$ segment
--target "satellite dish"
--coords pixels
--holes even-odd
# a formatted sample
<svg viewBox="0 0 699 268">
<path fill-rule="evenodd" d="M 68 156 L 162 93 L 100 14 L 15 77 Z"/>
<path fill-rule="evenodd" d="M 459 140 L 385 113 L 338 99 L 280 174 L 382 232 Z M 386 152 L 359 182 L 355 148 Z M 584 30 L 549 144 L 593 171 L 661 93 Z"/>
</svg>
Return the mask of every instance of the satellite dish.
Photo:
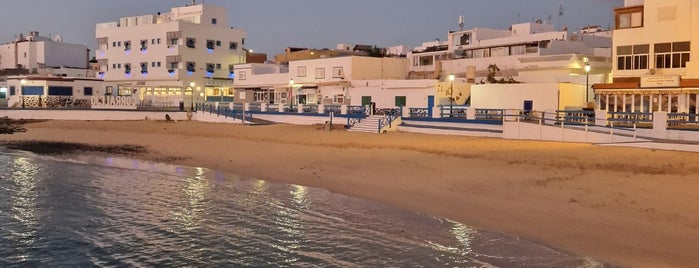
<svg viewBox="0 0 699 268">
<path fill-rule="evenodd" d="M 59 34 L 58 34 L 53 37 L 53 41 L 58 43 L 62 43 L 62 39 L 63 39 L 61 35 Z"/>
</svg>

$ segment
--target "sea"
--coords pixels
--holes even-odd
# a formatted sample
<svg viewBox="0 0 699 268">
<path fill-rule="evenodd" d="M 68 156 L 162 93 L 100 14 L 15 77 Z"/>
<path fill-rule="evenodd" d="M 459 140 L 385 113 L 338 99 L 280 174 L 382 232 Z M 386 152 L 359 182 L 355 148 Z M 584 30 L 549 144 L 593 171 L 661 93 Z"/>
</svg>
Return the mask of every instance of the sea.
<svg viewBox="0 0 699 268">
<path fill-rule="evenodd" d="M 0 148 L 0 267 L 599 267 L 604 266 L 593 259 L 569 254 L 509 235 L 475 228 L 446 219 L 334 193 L 323 189 L 271 182 L 208 169 L 149 162 L 117 157 L 78 156 L 68 159 Z"/>
</svg>

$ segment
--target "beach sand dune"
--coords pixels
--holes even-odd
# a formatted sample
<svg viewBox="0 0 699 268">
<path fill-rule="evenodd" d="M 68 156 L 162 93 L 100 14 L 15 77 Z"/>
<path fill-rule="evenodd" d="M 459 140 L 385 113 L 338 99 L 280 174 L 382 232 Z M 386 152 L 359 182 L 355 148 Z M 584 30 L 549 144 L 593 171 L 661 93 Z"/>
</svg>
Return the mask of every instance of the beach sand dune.
<svg viewBox="0 0 699 268">
<path fill-rule="evenodd" d="M 32 141 L 55 141 L 117 146 L 142 146 L 146 150 L 134 152 L 133 156 L 141 159 L 217 169 L 268 180 L 325 188 L 335 192 L 444 217 L 476 227 L 512 234 L 581 256 L 587 256 L 616 265 L 639 267 L 699 267 L 699 154 L 578 144 L 430 135 L 409 133 L 370 134 L 341 131 L 324 132 L 322 127 L 283 125 L 249 126 L 192 122 L 133 121 L 111 122 L 48 121 L 25 124 L 26 132 L 0 136 L 3 142 Z"/>
</svg>

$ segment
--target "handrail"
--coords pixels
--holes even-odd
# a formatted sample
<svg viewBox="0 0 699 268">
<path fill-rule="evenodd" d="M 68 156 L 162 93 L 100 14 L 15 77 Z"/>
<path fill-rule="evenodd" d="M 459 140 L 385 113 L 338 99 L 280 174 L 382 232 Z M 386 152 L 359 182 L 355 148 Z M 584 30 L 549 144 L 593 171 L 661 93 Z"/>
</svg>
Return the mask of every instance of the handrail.
<svg viewBox="0 0 699 268">
<path fill-rule="evenodd" d="M 397 108 L 391 109 L 387 109 L 384 116 L 378 121 L 378 133 L 381 133 L 382 128 L 386 126 L 391 127 L 392 127 L 392 123 L 397 119 L 401 117 L 403 108 L 404 107 L 400 106 Z"/>
</svg>

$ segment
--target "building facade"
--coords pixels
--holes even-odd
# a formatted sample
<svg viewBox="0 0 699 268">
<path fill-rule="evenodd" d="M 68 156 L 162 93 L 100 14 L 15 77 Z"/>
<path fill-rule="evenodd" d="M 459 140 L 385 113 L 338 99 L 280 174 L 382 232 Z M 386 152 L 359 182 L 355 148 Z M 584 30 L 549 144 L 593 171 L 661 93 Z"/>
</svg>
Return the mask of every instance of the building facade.
<svg viewBox="0 0 699 268">
<path fill-rule="evenodd" d="M 474 83 L 487 83 L 490 66 L 497 66 L 500 70 L 498 76 L 505 80 L 529 83 L 567 82 L 585 84 L 588 74 L 591 81 L 605 82 L 611 70 L 611 38 L 602 34 L 600 28 L 595 28 L 594 32 L 588 29 L 585 34 L 570 35 L 567 31 L 556 31 L 553 26 L 540 22 L 514 24 L 507 30 L 479 28 L 449 32 L 446 41 L 437 40 L 424 43 L 421 47 L 416 48 L 407 55 L 410 61 L 410 78 L 445 79 L 450 73 Z M 586 57 L 591 68 L 589 75 L 584 69 Z"/>
<path fill-rule="evenodd" d="M 699 62 L 696 58 L 699 53 L 699 0 L 626 0 L 623 7 L 615 9 L 615 20 L 613 61 L 613 82 L 594 85 L 596 97 L 596 109 L 611 112 L 625 112 L 648 113 L 663 111 L 671 113 L 699 113 L 697 109 L 697 97 L 699 93 Z"/>
<path fill-rule="evenodd" d="M 204 4 L 173 7 L 169 13 L 122 18 L 117 22 L 101 23 L 96 26 L 97 49 L 96 56 L 100 70 L 99 76 L 106 81 L 119 83 L 117 94 L 121 96 L 137 95 L 143 106 L 175 106 L 184 101 L 186 107 L 192 107 L 195 102 L 218 100 L 232 101 L 233 95 L 234 64 L 246 63 L 246 51 L 244 47 L 246 32 L 229 26 L 227 9 Z"/>
<path fill-rule="evenodd" d="M 0 69 L 26 69 L 30 73 L 41 73 L 44 69 L 48 69 L 64 67 L 82 69 L 86 69 L 88 64 L 89 51 L 86 45 L 82 44 L 78 44 L 64 43 L 60 35 L 49 37 L 40 36 L 39 32 L 33 31 L 27 35 L 19 34 L 16 40 L 12 42 L 0 45 Z"/>
</svg>

